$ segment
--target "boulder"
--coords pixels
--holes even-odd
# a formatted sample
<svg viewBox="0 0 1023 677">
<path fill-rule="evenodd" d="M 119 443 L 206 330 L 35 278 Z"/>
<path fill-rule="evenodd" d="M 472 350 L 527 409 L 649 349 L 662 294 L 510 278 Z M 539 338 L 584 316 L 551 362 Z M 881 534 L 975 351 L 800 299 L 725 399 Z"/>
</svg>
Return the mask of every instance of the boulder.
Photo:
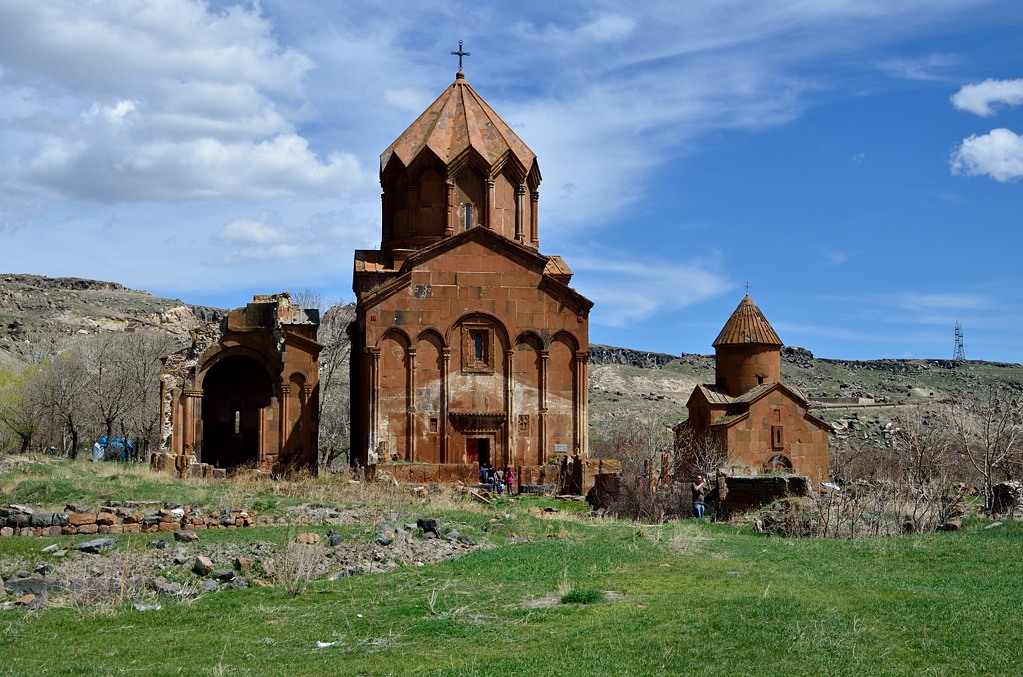
<svg viewBox="0 0 1023 677">
<path fill-rule="evenodd" d="M 108 537 L 95 539 L 77 545 L 76 549 L 83 552 L 95 554 L 101 554 L 114 548 L 117 543 L 117 538 Z"/>
<path fill-rule="evenodd" d="M 211 559 L 204 555 L 200 554 L 196 556 L 193 564 L 192 571 L 198 575 L 204 577 L 210 574 L 214 569 L 214 565 Z"/>
</svg>

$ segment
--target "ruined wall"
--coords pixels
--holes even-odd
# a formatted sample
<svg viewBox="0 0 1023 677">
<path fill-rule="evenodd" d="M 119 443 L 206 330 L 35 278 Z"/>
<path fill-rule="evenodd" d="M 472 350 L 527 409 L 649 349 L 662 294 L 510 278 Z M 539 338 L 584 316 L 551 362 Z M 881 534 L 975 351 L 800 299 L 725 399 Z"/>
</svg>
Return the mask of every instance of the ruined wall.
<svg viewBox="0 0 1023 677">
<path fill-rule="evenodd" d="M 317 359 L 321 347 L 315 340 L 319 312 L 300 308 L 285 294 L 255 296 L 253 302 L 230 312 L 218 326 L 208 326 L 193 332 L 191 344 L 180 351 L 163 356 L 161 378 L 161 451 L 174 459 L 162 462 L 160 469 L 188 467 L 196 462 L 224 469 L 249 463 L 268 471 L 285 471 L 298 467 L 316 467 L 319 415 L 319 373 Z"/>
</svg>

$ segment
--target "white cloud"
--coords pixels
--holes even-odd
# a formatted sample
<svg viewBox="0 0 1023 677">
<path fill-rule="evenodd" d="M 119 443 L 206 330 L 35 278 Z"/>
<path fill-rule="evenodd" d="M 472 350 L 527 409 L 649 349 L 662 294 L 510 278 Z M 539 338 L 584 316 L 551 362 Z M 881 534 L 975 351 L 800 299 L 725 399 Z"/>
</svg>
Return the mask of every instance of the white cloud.
<svg viewBox="0 0 1023 677">
<path fill-rule="evenodd" d="M 1023 176 L 1023 137 L 1005 128 L 999 128 L 982 135 L 972 135 L 964 140 L 953 153 L 950 162 L 952 174 L 977 175 L 986 175 L 1000 182 L 1013 181 Z"/>
<path fill-rule="evenodd" d="M 973 113 L 982 117 L 988 117 L 996 114 L 1000 108 L 1020 105 L 1023 101 L 1023 79 L 1009 80 L 996 80 L 990 78 L 980 83 L 965 85 L 955 94 L 951 97 L 951 101 L 956 109 Z"/>
<path fill-rule="evenodd" d="M 225 225 L 216 238 L 223 243 L 259 244 L 266 243 L 273 243 L 282 240 L 284 236 L 278 215 L 274 212 L 266 212 L 258 219 L 237 219 Z"/>
<path fill-rule="evenodd" d="M 266 210 L 255 218 L 237 218 L 226 224 L 216 236 L 215 241 L 229 250 L 221 259 L 219 263 L 231 266 L 255 262 L 299 260 L 305 263 L 324 259 L 343 260 L 349 258 L 356 237 L 362 233 L 350 212 L 317 213 L 305 219 L 304 223 L 297 225 L 287 225 L 286 220 L 276 210 Z"/>
<path fill-rule="evenodd" d="M 258 6 L 215 11 L 198 0 L 168 0 L 156 4 L 142 0 L 107 3 L 54 2 L 28 3 L 0 0 L 5 32 L 0 47 L 3 93 L 19 95 L 11 104 L 0 102 L 0 118 L 9 122 L 0 132 L 0 142 L 11 151 L 2 179 L 24 192 L 96 202 L 167 201 L 231 197 L 251 199 L 355 190 L 365 179 L 356 157 L 340 152 L 320 156 L 296 125 L 304 96 L 303 81 L 313 62 L 298 51 L 280 45 Z"/>
<path fill-rule="evenodd" d="M 701 261 L 691 261 L 672 263 L 627 260 L 623 258 L 587 258 L 583 255 L 571 257 L 571 265 L 577 274 L 572 285 L 589 298 L 600 301 L 591 318 L 593 323 L 614 327 L 620 327 L 682 308 L 705 299 L 714 297 L 733 286 L 712 270 L 709 264 Z"/>
</svg>

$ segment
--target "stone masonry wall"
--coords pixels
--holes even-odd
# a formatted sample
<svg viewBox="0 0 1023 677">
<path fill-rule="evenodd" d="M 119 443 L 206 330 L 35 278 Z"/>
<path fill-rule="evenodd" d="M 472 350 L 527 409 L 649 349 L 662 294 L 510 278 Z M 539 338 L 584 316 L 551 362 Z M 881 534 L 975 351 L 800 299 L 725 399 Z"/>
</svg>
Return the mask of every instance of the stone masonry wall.
<svg viewBox="0 0 1023 677">
<path fill-rule="evenodd" d="M 205 515 L 201 511 L 184 506 L 154 502 L 125 501 L 112 503 L 99 508 L 69 505 L 61 512 L 37 512 L 27 506 L 19 505 L 0 506 L 0 536 L 49 536 L 167 532 L 246 527 L 251 526 L 255 511 L 225 508 L 215 515 Z"/>
</svg>

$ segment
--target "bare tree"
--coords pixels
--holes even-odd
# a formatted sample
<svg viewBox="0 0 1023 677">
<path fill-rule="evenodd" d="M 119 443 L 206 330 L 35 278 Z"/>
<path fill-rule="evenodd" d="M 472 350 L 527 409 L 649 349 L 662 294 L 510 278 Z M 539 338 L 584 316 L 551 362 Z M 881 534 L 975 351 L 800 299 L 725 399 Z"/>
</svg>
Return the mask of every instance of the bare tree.
<svg viewBox="0 0 1023 677">
<path fill-rule="evenodd" d="M 146 332 L 124 334 L 118 341 L 121 355 L 122 382 L 126 390 L 132 394 L 129 405 L 122 415 L 120 423 L 122 436 L 134 440 L 139 458 L 147 459 L 151 448 L 158 442 L 160 419 L 160 379 L 161 367 L 160 356 L 176 347 L 175 339 L 162 334 Z"/>
<path fill-rule="evenodd" d="M 322 316 L 317 338 L 323 347 L 319 357 L 320 392 L 319 466 L 329 468 L 348 459 L 351 445 L 350 431 L 351 426 L 350 375 L 351 343 L 347 328 L 355 318 L 356 304 L 336 302 Z"/>
<path fill-rule="evenodd" d="M 84 385 L 88 413 L 93 421 L 98 420 L 107 439 L 113 439 L 115 427 L 122 419 L 139 395 L 132 386 L 128 378 L 130 368 L 124 352 L 124 344 L 129 334 L 111 333 L 91 337 L 81 342 L 72 349 L 79 355 L 87 376 Z"/>
<path fill-rule="evenodd" d="M 70 446 L 66 445 L 64 439 L 60 440 L 62 449 L 65 449 L 71 458 L 77 458 L 82 427 L 87 421 L 86 394 L 88 374 L 80 355 L 73 351 L 68 351 L 42 363 L 38 372 L 40 401 L 42 411 L 60 422 L 62 431 L 70 437 Z"/>
<path fill-rule="evenodd" d="M 994 508 L 993 487 L 998 473 L 1003 473 L 1020 462 L 1023 431 L 1023 403 L 1018 395 L 1004 388 L 992 387 L 983 396 L 973 401 L 957 400 L 950 405 L 949 414 L 955 436 L 956 450 L 981 475 L 985 499 L 985 510 L 990 511 Z"/>
<path fill-rule="evenodd" d="M 700 473 L 707 478 L 713 478 L 721 467 L 728 462 L 728 450 L 724 441 L 712 434 L 697 435 L 685 423 L 675 428 L 675 458 L 676 478 L 690 478 Z"/>
</svg>

